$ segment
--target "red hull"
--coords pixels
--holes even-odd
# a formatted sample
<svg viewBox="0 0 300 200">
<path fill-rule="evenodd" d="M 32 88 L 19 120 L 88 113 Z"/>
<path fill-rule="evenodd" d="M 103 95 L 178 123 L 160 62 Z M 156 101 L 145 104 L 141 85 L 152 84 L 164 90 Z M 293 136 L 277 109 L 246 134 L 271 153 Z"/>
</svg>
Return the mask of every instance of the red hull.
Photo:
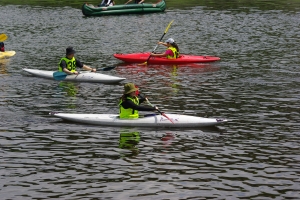
<svg viewBox="0 0 300 200">
<path fill-rule="evenodd" d="M 219 57 L 209 56 L 188 55 L 181 54 L 180 53 L 180 57 L 176 59 L 170 59 L 159 57 L 151 57 L 148 62 L 148 64 L 179 64 L 194 63 L 198 63 L 213 62 L 218 61 L 221 59 Z M 144 52 L 146 53 L 142 53 L 122 54 L 114 54 L 114 57 L 125 62 L 130 63 L 141 63 L 146 62 L 150 54 L 150 52 Z"/>
</svg>

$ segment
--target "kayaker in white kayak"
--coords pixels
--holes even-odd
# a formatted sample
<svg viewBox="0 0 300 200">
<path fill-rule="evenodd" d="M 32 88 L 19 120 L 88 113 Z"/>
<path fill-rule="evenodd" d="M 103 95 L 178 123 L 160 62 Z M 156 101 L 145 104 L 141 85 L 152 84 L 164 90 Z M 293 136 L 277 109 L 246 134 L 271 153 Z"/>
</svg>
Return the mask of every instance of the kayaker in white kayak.
<svg viewBox="0 0 300 200">
<path fill-rule="evenodd" d="M 76 74 L 77 76 L 78 72 L 76 70 L 77 67 L 94 72 L 96 72 L 96 69 L 83 64 L 79 60 L 74 57 L 74 54 L 77 52 L 72 48 L 74 47 L 68 47 L 66 50 L 66 56 L 62 58 L 61 59 L 58 65 L 58 71 L 67 73 L 68 74 Z"/>
<path fill-rule="evenodd" d="M 156 57 L 166 57 L 168 59 L 175 59 L 179 57 L 179 48 L 177 44 L 175 42 L 173 38 L 170 38 L 166 40 L 164 44 L 164 42 L 159 42 L 157 43 L 165 46 L 168 47 L 166 51 L 163 53 L 151 53 L 151 56 Z"/>
<path fill-rule="evenodd" d="M 137 94 L 138 88 L 132 83 L 128 83 L 124 85 L 124 93 L 119 102 L 119 110 L 120 118 L 123 119 L 134 119 L 139 118 L 139 112 L 137 111 L 154 111 L 158 110 L 158 107 L 154 106 L 155 107 L 145 106 L 140 106 L 140 104 L 147 100 L 145 99 L 147 98 L 141 96 L 137 97 L 138 93 Z"/>
</svg>

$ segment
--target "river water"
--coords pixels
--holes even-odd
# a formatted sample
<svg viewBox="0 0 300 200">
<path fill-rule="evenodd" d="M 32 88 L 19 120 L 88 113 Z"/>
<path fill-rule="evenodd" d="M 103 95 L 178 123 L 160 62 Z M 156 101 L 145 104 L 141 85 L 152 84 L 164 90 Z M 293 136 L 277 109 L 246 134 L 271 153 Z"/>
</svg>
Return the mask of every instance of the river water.
<svg viewBox="0 0 300 200">
<path fill-rule="evenodd" d="M 299 199 L 300 193 L 299 107 L 300 93 L 299 65 L 300 61 L 300 22 L 299 3 L 292 4 L 287 8 L 275 1 L 269 0 L 256 4 L 232 6 L 223 3 L 225 8 L 216 9 L 208 1 L 207 6 L 199 5 L 181 9 L 174 6 L 161 13 L 145 15 L 112 16 L 88 18 L 83 17 L 80 9 L 68 6 L 63 7 L 15 5 L 0 5 L 1 32 L 7 33 L 6 50 L 13 50 L 17 52 L 14 57 L 0 61 L 0 117 L 0 141 L 1 147 L 0 170 L 0 189 L 1 199 L 198 199 Z M 203 117 L 228 118 L 229 122 L 218 127 L 185 129 L 135 128 L 98 126 L 70 123 L 49 116 L 50 111 L 80 113 L 118 113 L 117 102 L 126 82 L 134 82 L 151 102 L 167 113 L 178 113 Z M 124 82 L 112 85 L 85 83 L 60 82 L 34 77 L 23 72 L 22 68 L 54 70 L 69 44 L 77 50 L 77 57 L 86 64 L 98 68 L 117 65 L 116 69 L 102 73 L 128 78 Z M 179 45 L 182 54 L 213 55 L 220 57 L 221 61 L 209 64 L 174 66 L 140 66 L 122 63 L 114 58 L 112 54 L 152 51 L 171 19 L 175 20 L 164 39 L 172 36 Z M 273 5 L 272 9 L 268 9 L 268 5 Z M 160 46 L 159 51 L 165 50 Z"/>
</svg>

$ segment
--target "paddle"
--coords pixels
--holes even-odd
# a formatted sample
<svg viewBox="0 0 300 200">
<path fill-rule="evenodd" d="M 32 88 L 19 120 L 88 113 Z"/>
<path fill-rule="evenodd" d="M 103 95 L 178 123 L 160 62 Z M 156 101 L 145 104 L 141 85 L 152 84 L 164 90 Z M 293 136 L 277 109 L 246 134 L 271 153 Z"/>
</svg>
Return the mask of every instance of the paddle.
<svg viewBox="0 0 300 200">
<path fill-rule="evenodd" d="M 164 113 L 159 110 L 157 110 L 158 112 L 170 121 L 174 124 L 174 122 Z M 154 107 L 149 101 L 147 98 L 145 98 L 147 102 L 150 106 Z"/>
<path fill-rule="evenodd" d="M 2 42 L 6 40 L 8 38 L 6 34 L 0 34 L 0 42 Z"/>
<path fill-rule="evenodd" d="M 53 78 L 56 80 L 63 80 L 69 75 L 71 75 L 64 72 L 57 71 L 53 73 Z M 108 71 L 116 67 L 114 66 L 112 67 L 107 67 L 98 69 L 95 71 Z M 80 74 L 79 72 L 78 74 Z"/>
<path fill-rule="evenodd" d="M 167 32 L 174 20 L 172 20 L 168 25 L 166 29 L 165 30 L 164 34 L 162 36 L 159 41 L 161 41 Z M 147 63 L 149 60 L 151 56 L 151 54 L 150 54 L 147 60 L 146 61 L 146 62 L 139 64 L 137 65 L 147 65 Z M 158 46 L 158 44 L 157 44 L 151 53 L 154 53 L 156 49 Z"/>
</svg>

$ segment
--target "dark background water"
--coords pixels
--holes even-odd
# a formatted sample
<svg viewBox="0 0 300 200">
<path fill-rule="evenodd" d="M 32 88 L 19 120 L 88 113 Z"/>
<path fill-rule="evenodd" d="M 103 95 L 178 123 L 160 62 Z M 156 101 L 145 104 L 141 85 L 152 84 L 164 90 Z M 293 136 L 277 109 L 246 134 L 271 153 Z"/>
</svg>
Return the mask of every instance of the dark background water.
<svg viewBox="0 0 300 200">
<path fill-rule="evenodd" d="M 300 20 L 299 1 L 254 1 L 248 2 L 220 1 L 218 5 L 213 1 L 190 1 L 191 6 L 185 7 L 175 1 L 167 1 L 167 12 L 147 15 L 128 15 L 85 18 L 80 11 L 81 2 L 53 1 L 28 1 L 29 6 L 14 1 L 0 0 L 1 33 L 7 33 L 6 50 L 16 50 L 16 55 L 10 59 L 0 60 L 0 117 L 0 141 L 1 147 L 0 170 L 0 189 L 1 199 L 189 199 L 298 199 L 300 195 L 299 106 Z M 51 111 L 82 113 L 118 113 L 117 101 L 126 82 L 135 82 L 149 99 L 163 111 L 205 117 L 226 117 L 230 122 L 218 127 L 190 129 L 166 129 L 111 127 L 94 126 L 65 122 L 47 115 Z M 128 78 L 124 83 L 113 85 L 58 82 L 34 77 L 22 72 L 22 67 L 55 71 L 59 60 L 70 44 L 77 50 L 77 57 L 86 64 L 95 67 L 117 66 L 114 70 L 104 73 Z M 176 66 L 141 66 L 125 64 L 115 59 L 111 54 L 151 51 L 172 18 L 174 22 L 164 38 L 172 37 L 176 40 L 182 53 L 219 56 L 222 60 L 212 64 Z M 126 135 L 132 135 L 130 141 L 126 141 Z"/>
</svg>

